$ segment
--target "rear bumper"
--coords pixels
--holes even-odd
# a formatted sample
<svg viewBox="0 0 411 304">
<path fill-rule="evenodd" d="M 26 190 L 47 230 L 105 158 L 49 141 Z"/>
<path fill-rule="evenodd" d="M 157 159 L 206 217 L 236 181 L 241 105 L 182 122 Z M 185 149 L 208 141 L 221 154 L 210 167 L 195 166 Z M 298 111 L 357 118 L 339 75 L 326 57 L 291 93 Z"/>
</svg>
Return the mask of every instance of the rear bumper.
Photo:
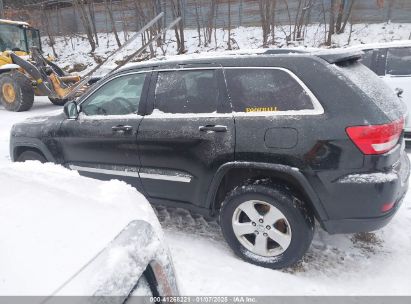
<svg viewBox="0 0 411 304">
<path fill-rule="evenodd" d="M 398 210 L 403 200 L 405 194 L 398 200 L 393 208 L 388 212 L 382 216 L 373 218 L 363 218 L 332 220 L 322 222 L 323 227 L 328 233 L 333 234 L 349 233 L 366 232 L 374 231 L 379 229 L 387 225 L 391 220 Z"/>
<path fill-rule="evenodd" d="M 382 179 L 386 178 L 386 180 L 379 180 L 363 182 L 344 183 L 340 181 L 334 184 L 336 197 L 343 197 L 344 203 L 340 210 L 339 214 L 334 214 L 335 216 L 321 222 L 324 229 L 331 234 L 346 233 L 367 232 L 379 229 L 385 226 L 393 217 L 398 210 L 405 196 L 408 189 L 408 181 L 410 173 L 410 162 L 406 154 L 402 153 L 400 160 L 395 167 L 393 166 L 392 171 L 384 172 L 376 172 L 376 174 L 387 174 L 387 176 L 379 175 Z M 380 211 L 383 203 L 394 202 L 394 206 L 387 212 Z M 349 212 L 350 216 L 339 217 L 344 212 Z M 388 177 L 392 177 L 393 175 L 398 177 L 393 179 Z M 342 201 L 337 198 L 335 199 L 342 203 Z"/>
</svg>

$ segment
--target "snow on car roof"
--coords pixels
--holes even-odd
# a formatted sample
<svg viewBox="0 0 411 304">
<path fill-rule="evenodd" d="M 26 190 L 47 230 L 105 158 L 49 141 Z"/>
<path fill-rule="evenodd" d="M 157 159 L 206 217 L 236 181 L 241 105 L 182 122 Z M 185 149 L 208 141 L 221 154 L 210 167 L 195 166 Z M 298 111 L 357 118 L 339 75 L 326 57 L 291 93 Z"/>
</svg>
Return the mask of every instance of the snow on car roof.
<svg viewBox="0 0 411 304">
<path fill-rule="evenodd" d="M 132 220 L 143 220 L 151 224 L 161 239 L 163 236 L 160 225 L 153 210 L 143 195 L 130 186 L 117 180 L 107 181 L 100 181 L 80 176 L 77 172 L 69 170 L 61 166 L 36 162 L 27 162 L 1 165 L 0 183 L 2 187 L 0 206 L 0 295 L 49 295 L 107 246 Z"/>
<path fill-rule="evenodd" d="M 290 48 L 284 49 L 280 48 L 274 49 L 259 48 L 255 49 L 245 49 L 226 51 L 204 52 L 187 54 L 177 55 L 170 55 L 157 57 L 152 59 L 140 62 L 127 64 L 123 67 L 119 69 L 119 71 L 127 69 L 134 68 L 143 67 L 149 65 L 153 65 L 164 62 L 172 64 L 175 63 L 186 62 L 194 60 L 209 59 L 214 58 L 214 59 L 237 58 L 251 57 L 259 55 L 264 55 L 269 50 L 282 50 L 281 55 L 285 55 L 284 50 L 289 51 L 290 54 L 297 55 L 302 55 L 295 52 L 296 51 L 303 51 L 302 53 L 306 55 L 315 50 L 314 48 L 296 47 L 294 48 Z M 266 54 L 268 55 L 274 55 L 272 54 Z"/>
</svg>

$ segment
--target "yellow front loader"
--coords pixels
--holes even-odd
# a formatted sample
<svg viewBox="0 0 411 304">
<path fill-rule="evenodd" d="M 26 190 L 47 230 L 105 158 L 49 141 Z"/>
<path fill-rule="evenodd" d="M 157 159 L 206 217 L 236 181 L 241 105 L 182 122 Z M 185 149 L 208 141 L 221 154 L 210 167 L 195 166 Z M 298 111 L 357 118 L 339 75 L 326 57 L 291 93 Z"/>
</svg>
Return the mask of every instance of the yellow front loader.
<svg viewBox="0 0 411 304">
<path fill-rule="evenodd" d="M 34 101 L 34 96 L 47 96 L 53 104 L 60 105 L 64 105 L 70 92 L 74 89 L 78 89 L 78 84 L 81 77 L 69 75 L 56 65 L 42 55 L 40 34 L 38 30 L 32 27 L 27 23 L 0 19 L 0 102 L 7 110 L 16 112 L 29 110 L 32 106 Z"/>
</svg>

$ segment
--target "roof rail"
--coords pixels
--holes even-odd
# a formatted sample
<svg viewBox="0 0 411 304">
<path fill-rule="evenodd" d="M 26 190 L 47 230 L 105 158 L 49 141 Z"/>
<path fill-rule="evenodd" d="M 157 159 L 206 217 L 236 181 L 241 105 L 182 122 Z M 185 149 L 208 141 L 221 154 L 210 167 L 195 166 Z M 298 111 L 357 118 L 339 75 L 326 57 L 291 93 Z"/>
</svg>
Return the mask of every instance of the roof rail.
<svg viewBox="0 0 411 304">
<path fill-rule="evenodd" d="M 284 48 L 271 48 L 273 49 L 268 49 L 264 52 L 261 54 L 268 55 L 285 54 L 289 54 L 298 53 L 296 54 L 304 53 L 308 53 L 308 51 L 302 49 Z"/>
</svg>

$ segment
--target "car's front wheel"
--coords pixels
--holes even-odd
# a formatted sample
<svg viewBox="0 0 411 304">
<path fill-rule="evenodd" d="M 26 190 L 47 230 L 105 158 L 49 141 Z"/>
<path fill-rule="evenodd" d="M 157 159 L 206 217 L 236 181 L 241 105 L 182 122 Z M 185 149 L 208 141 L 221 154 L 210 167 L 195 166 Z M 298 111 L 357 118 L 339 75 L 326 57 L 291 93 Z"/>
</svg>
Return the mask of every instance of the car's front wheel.
<svg viewBox="0 0 411 304">
<path fill-rule="evenodd" d="M 308 249 L 312 241 L 314 230 L 314 217 L 310 211 L 303 202 L 284 186 L 246 185 L 233 190 L 226 198 L 222 205 L 220 216 L 220 223 L 224 237 L 234 252 L 248 262 L 261 266 L 276 269 L 291 266 L 300 260 Z"/>
</svg>

